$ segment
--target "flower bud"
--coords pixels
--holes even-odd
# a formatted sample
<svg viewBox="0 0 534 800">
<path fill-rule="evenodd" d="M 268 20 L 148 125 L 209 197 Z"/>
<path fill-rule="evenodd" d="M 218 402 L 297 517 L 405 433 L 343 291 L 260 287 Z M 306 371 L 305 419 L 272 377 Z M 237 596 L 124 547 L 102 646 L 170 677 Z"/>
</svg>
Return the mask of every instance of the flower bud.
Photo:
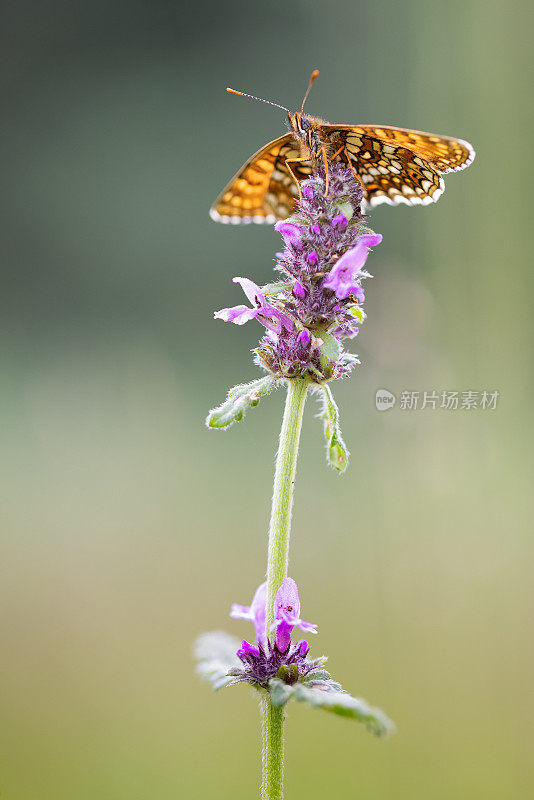
<svg viewBox="0 0 534 800">
<path fill-rule="evenodd" d="M 339 212 L 332 220 L 332 225 L 336 230 L 344 231 L 348 225 L 348 221 L 345 215 Z"/>
<path fill-rule="evenodd" d="M 301 657 L 305 657 L 309 651 L 309 645 L 307 641 L 305 640 L 300 640 L 297 644 L 297 648 L 299 653 Z"/>
<path fill-rule="evenodd" d="M 294 296 L 300 299 L 303 299 L 306 295 L 306 291 L 304 287 L 299 281 L 295 281 L 292 289 Z"/>
<path fill-rule="evenodd" d="M 307 329 L 303 329 L 299 334 L 297 338 L 297 342 L 304 347 L 308 347 L 311 341 L 311 335 Z"/>
<path fill-rule="evenodd" d="M 290 244 L 299 249 L 302 245 L 301 227 L 294 223 L 283 221 L 279 221 L 275 226 L 275 228 L 282 236 L 287 244 Z"/>
</svg>

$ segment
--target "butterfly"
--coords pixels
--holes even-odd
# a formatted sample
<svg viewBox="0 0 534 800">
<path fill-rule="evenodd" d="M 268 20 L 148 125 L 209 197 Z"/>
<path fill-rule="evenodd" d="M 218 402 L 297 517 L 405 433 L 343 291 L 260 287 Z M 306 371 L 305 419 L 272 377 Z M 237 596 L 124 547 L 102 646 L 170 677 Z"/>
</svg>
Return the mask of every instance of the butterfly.
<svg viewBox="0 0 534 800">
<path fill-rule="evenodd" d="M 339 161 L 351 168 L 360 181 L 364 192 L 364 205 L 375 206 L 383 203 L 392 204 L 425 205 L 437 201 L 444 191 L 443 174 L 464 169 L 473 162 L 476 155 L 472 145 L 462 139 L 385 125 L 349 124 L 333 125 L 319 118 L 303 114 L 304 102 L 319 71 L 314 69 L 300 111 L 293 113 L 278 104 L 262 100 L 287 112 L 290 130 L 253 154 L 227 185 L 211 208 L 210 215 L 214 220 L 225 223 L 272 223 L 290 216 L 300 195 L 300 183 L 321 167 L 325 168 L 328 187 L 328 165 Z M 262 99 L 229 89 L 227 91 L 257 100 Z"/>
</svg>

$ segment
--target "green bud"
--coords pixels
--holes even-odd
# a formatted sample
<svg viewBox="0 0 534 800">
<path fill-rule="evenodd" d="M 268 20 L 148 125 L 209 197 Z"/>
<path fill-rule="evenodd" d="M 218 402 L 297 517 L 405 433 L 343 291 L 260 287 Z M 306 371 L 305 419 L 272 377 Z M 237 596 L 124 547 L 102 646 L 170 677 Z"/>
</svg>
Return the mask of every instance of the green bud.
<svg viewBox="0 0 534 800">
<path fill-rule="evenodd" d="M 268 376 L 246 384 L 238 385 L 229 390 L 226 400 L 218 407 L 211 410 L 206 420 L 206 424 L 209 428 L 222 429 L 230 427 L 233 423 L 241 421 L 250 407 L 256 407 L 259 403 L 261 398 L 271 392 L 275 386 L 276 380 L 273 376 Z"/>
<path fill-rule="evenodd" d="M 342 474 L 347 468 L 350 454 L 343 440 L 339 424 L 339 411 L 332 394 L 329 386 L 325 384 L 321 386 L 323 407 L 321 414 L 324 424 L 324 432 L 326 443 L 327 463 Z"/>
</svg>

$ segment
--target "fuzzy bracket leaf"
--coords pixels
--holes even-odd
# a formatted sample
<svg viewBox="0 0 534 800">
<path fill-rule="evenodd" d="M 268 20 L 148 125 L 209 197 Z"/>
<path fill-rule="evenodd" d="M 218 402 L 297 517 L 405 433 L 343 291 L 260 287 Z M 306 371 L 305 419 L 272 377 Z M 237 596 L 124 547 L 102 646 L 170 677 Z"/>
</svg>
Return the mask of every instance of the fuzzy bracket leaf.
<svg viewBox="0 0 534 800">
<path fill-rule="evenodd" d="M 210 683 L 215 691 L 233 683 L 232 677 L 228 674 L 231 669 L 240 666 L 241 662 L 237 659 L 236 652 L 241 642 L 234 637 L 222 631 L 214 631 L 198 636 L 194 646 L 194 656 L 197 663 L 196 670 L 200 677 Z"/>
<path fill-rule="evenodd" d="M 339 684 L 335 684 L 336 688 L 330 689 L 326 686 L 322 688 L 309 687 L 299 682 L 290 687 L 277 678 L 270 680 L 269 688 L 272 704 L 276 706 L 283 706 L 292 698 L 300 702 L 304 702 L 314 708 L 320 708 L 337 715 L 363 722 L 368 730 L 377 736 L 382 737 L 394 732 L 395 726 L 385 713 L 379 709 L 371 706 L 363 699 L 354 697 L 342 690 L 336 689 Z"/>
<path fill-rule="evenodd" d="M 350 453 L 343 440 L 339 423 L 339 411 L 328 384 L 323 384 L 319 390 L 323 393 L 321 397 L 322 406 L 322 410 L 319 416 L 323 419 L 324 425 L 324 433 L 326 441 L 326 445 L 327 463 L 342 474 L 346 469 L 349 462 Z"/>
<path fill-rule="evenodd" d="M 268 395 L 275 388 L 276 379 L 272 376 L 267 376 L 247 384 L 238 385 L 229 390 L 226 400 L 219 406 L 210 411 L 206 420 L 207 427 L 217 429 L 226 429 L 236 422 L 241 421 L 250 407 L 255 407 L 259 404 L 261 397 Z"/>
</svg>

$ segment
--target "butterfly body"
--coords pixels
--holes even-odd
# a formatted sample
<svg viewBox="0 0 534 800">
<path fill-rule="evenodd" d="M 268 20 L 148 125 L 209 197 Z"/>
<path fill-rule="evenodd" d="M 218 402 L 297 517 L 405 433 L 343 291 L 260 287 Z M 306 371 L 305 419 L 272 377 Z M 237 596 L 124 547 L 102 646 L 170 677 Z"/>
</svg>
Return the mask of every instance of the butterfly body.
<svg viewBox="0 0 534 800">
<path fill-rule="evenodd" d="M 294 135 L 295 142 L 299 145 L 301 153 L 301 157 L 309 160 L 313 167 L 317 168 L 322 164 L 321 152 L 324 147 L 327 156 L 331 155 L 330 150 L 330 143 L 326 138 L 323 133 L 324 126 L 328 124 L 323 120 L 319 118 L 310 116 L 305 116 L 297 112 L 294 114 L 288 114 L 289 125 Z"/>
<path fill-rule="evenodd" d="M 465 169 L 474 159 L 476 153 L 469 143 L 461 139 L 391 126 L 348 124 L 333 125 L 317 117 L 287 111 L 290 131 L 263 147 L 247 161 L 222 192 L 210 210 L 212 219 L 225 223 L 273 223 L 292 214 L 300 192 L 300 182 L 322 167 L 328 172 L 328 164 L 341 161 L 354 171 L 363 186 L 366 205 L 391 204 L 425 205 L 436 201 L 444 191 L 443 173 Z"/>
</svg>

